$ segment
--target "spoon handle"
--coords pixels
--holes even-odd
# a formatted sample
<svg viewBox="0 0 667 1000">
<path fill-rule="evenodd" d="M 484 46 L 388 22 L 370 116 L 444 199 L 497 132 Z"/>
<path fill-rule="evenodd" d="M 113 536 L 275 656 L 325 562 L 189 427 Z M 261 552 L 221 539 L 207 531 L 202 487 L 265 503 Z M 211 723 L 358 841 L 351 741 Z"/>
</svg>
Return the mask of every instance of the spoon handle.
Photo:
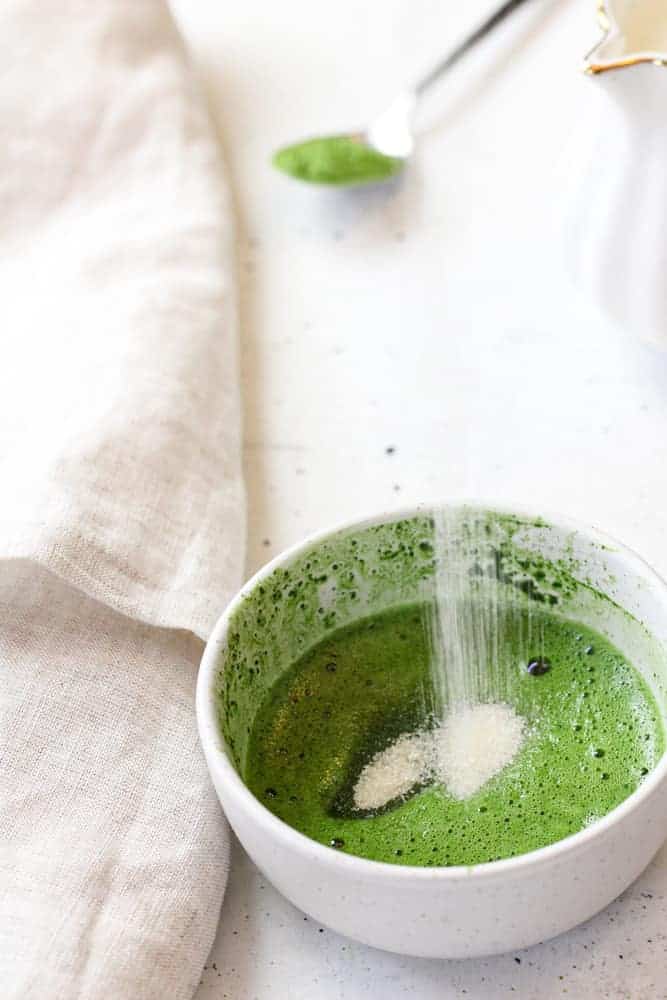
<svg viewBox="0 0 667 1000">
<path fill-rule="evenodd" d="M 452 50 L 424 76 L 418 81 L 414 89 L 419 97 L 448 70 L 454 65 L 472 48 L 517 9 L 523 5 L 528 0 L 507 0 Z"/>
</svg>

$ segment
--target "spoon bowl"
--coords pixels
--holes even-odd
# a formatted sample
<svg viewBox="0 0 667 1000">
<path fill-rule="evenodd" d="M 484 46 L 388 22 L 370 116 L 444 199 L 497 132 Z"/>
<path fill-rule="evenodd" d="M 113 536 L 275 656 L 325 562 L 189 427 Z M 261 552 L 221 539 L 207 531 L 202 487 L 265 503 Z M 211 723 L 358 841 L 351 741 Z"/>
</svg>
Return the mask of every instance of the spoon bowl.
<svg viewBox="0 0 667 1000">
<path fill-rule="evenodd" d="M 272 162 L 277 169 L 294 178 L 308 183 L 333 186 L 350 186 L 388 181 L 403 170 L 414 150 L 413 121 L 419 98 L 474 46 L 516 9 L 524 4 L 527 0 L 507 0 L 503 4 L 411 88 L 400 94 L 384 112 L 377 116 L 365 130 L 339 134 L 318 136 L 283 147 L 274 154 Z"/>
<path fill-rule="evenodd" d="M 347 186 L 383 182 L 401 172 L 406 162 L 406 157 L 387 155 L 374 145 L 366 133 L 351 133 L 338 135 L 316 137 L 282 148 L 275 153 L 272 163 L 275 167 L 290 176 L 308 183 L 333 186 Z"/>
</svg>

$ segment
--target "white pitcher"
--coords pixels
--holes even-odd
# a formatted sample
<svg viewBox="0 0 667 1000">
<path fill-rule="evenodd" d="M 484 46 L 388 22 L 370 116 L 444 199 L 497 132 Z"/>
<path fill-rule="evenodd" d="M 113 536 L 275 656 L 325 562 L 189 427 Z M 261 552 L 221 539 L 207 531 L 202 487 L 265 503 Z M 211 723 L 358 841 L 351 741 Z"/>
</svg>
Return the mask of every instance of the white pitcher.
<svg viewBox="0 0 667 1000">
<path fill-rule="evenodd" d="M 577 282 L 596 298 L 597 304 L 628 332 L 667 345 L 667 0 L 607 0 L 598 4 L 604 37 L 587 57 L 590 115 L 582 115 L 576 149 L 568 167 L 572 191 L 564 217 L 568 261 Z"/>
</svg>

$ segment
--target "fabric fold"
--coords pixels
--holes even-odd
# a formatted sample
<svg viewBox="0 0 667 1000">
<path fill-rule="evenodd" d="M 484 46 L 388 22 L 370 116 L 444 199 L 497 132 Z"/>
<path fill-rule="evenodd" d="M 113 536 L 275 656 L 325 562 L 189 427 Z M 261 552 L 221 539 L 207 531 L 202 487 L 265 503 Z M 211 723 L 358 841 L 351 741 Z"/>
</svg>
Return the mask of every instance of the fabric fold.
<svg viewBox="0 0 667 1000">
<path fill-rule="evenodd" d="M 227 873 L 229 837 L 199 751 L 194 714 L 194 683 L 204 637 L 241 580 L 245 530 L 240 455 L 239 385 L 232 210 L 213 130 L 177 32 L 162 0 L 11 0 L 0 13 L 3 85 L 0 89 L 0 267 L 3 362 L 0 366 L 0 658 L 0 981 L 7 1000 L 146 1000 L 191 997 L 214 934 Z"/>
<path fill-rule="evenodd" d="M 0 368 L 0 477 L 5 486 L 0 507 L 0 557 L 33 558 L 94 597 L 124 613 L 155 624 L 193 629 L 203 638 L 238 581 L 243 555 L 242 487 L 239 466 L 239 398 L 232 212 L 213 132 L 179 40 L 162 0 L 99 0 L 94 4 L 24 0 L 9 5 L 0 24 L 4 82 L 0 97 L 0 207 L 4 218 L 0 243 L 4 363 Z"/>
</svg>

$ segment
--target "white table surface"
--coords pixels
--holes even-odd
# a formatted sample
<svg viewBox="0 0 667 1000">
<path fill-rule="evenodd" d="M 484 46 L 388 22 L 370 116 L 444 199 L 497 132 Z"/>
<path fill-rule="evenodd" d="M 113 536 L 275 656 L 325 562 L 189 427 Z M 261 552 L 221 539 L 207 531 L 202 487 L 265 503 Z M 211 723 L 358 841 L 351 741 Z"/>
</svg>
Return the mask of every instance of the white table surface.
<svg viewBox="0 0 667 1000">
<path fill-rule="evenodd" d="M 479 495 L 559 511 L 596 524 L 621 538 L 667 573 L 667 356 L 608 324 L 596 305 L 567 285 L 556 251 L 564 169 L 576 183 L 576 135 L 590 80 L 580 75 L 581 56 L 597 38 L 593 0 L 537 0 L 505 27 L 429 103 L 417 160 L 402 185 L 349 193 L 308 189 L 273 173 L 267 161 L 273 147 L 298 136 L 360 124 L 492 5 L 489 0 L 380 0 L 268 4 L 267 0 L 175 0 L 174 8 L 208 89 L 229 166 L 239 219 L 243 382 L 245 397 L 245 458 L 249 506 L 248 574 L 302 535 L 348 517 L 438 497 Z M 561 997 L 648 1000 L 667 997 L 667 848 L 624 896 L 583 927 L 522 953 L 476 961 L 439 962 L 391 956 L 351 942 L 307 919 L 272 889 L 235 844 L 232 871 L 218 936 L 196 1000 L 327 1000 L 413 996 L 423 1000 Z"/>
</svg>

